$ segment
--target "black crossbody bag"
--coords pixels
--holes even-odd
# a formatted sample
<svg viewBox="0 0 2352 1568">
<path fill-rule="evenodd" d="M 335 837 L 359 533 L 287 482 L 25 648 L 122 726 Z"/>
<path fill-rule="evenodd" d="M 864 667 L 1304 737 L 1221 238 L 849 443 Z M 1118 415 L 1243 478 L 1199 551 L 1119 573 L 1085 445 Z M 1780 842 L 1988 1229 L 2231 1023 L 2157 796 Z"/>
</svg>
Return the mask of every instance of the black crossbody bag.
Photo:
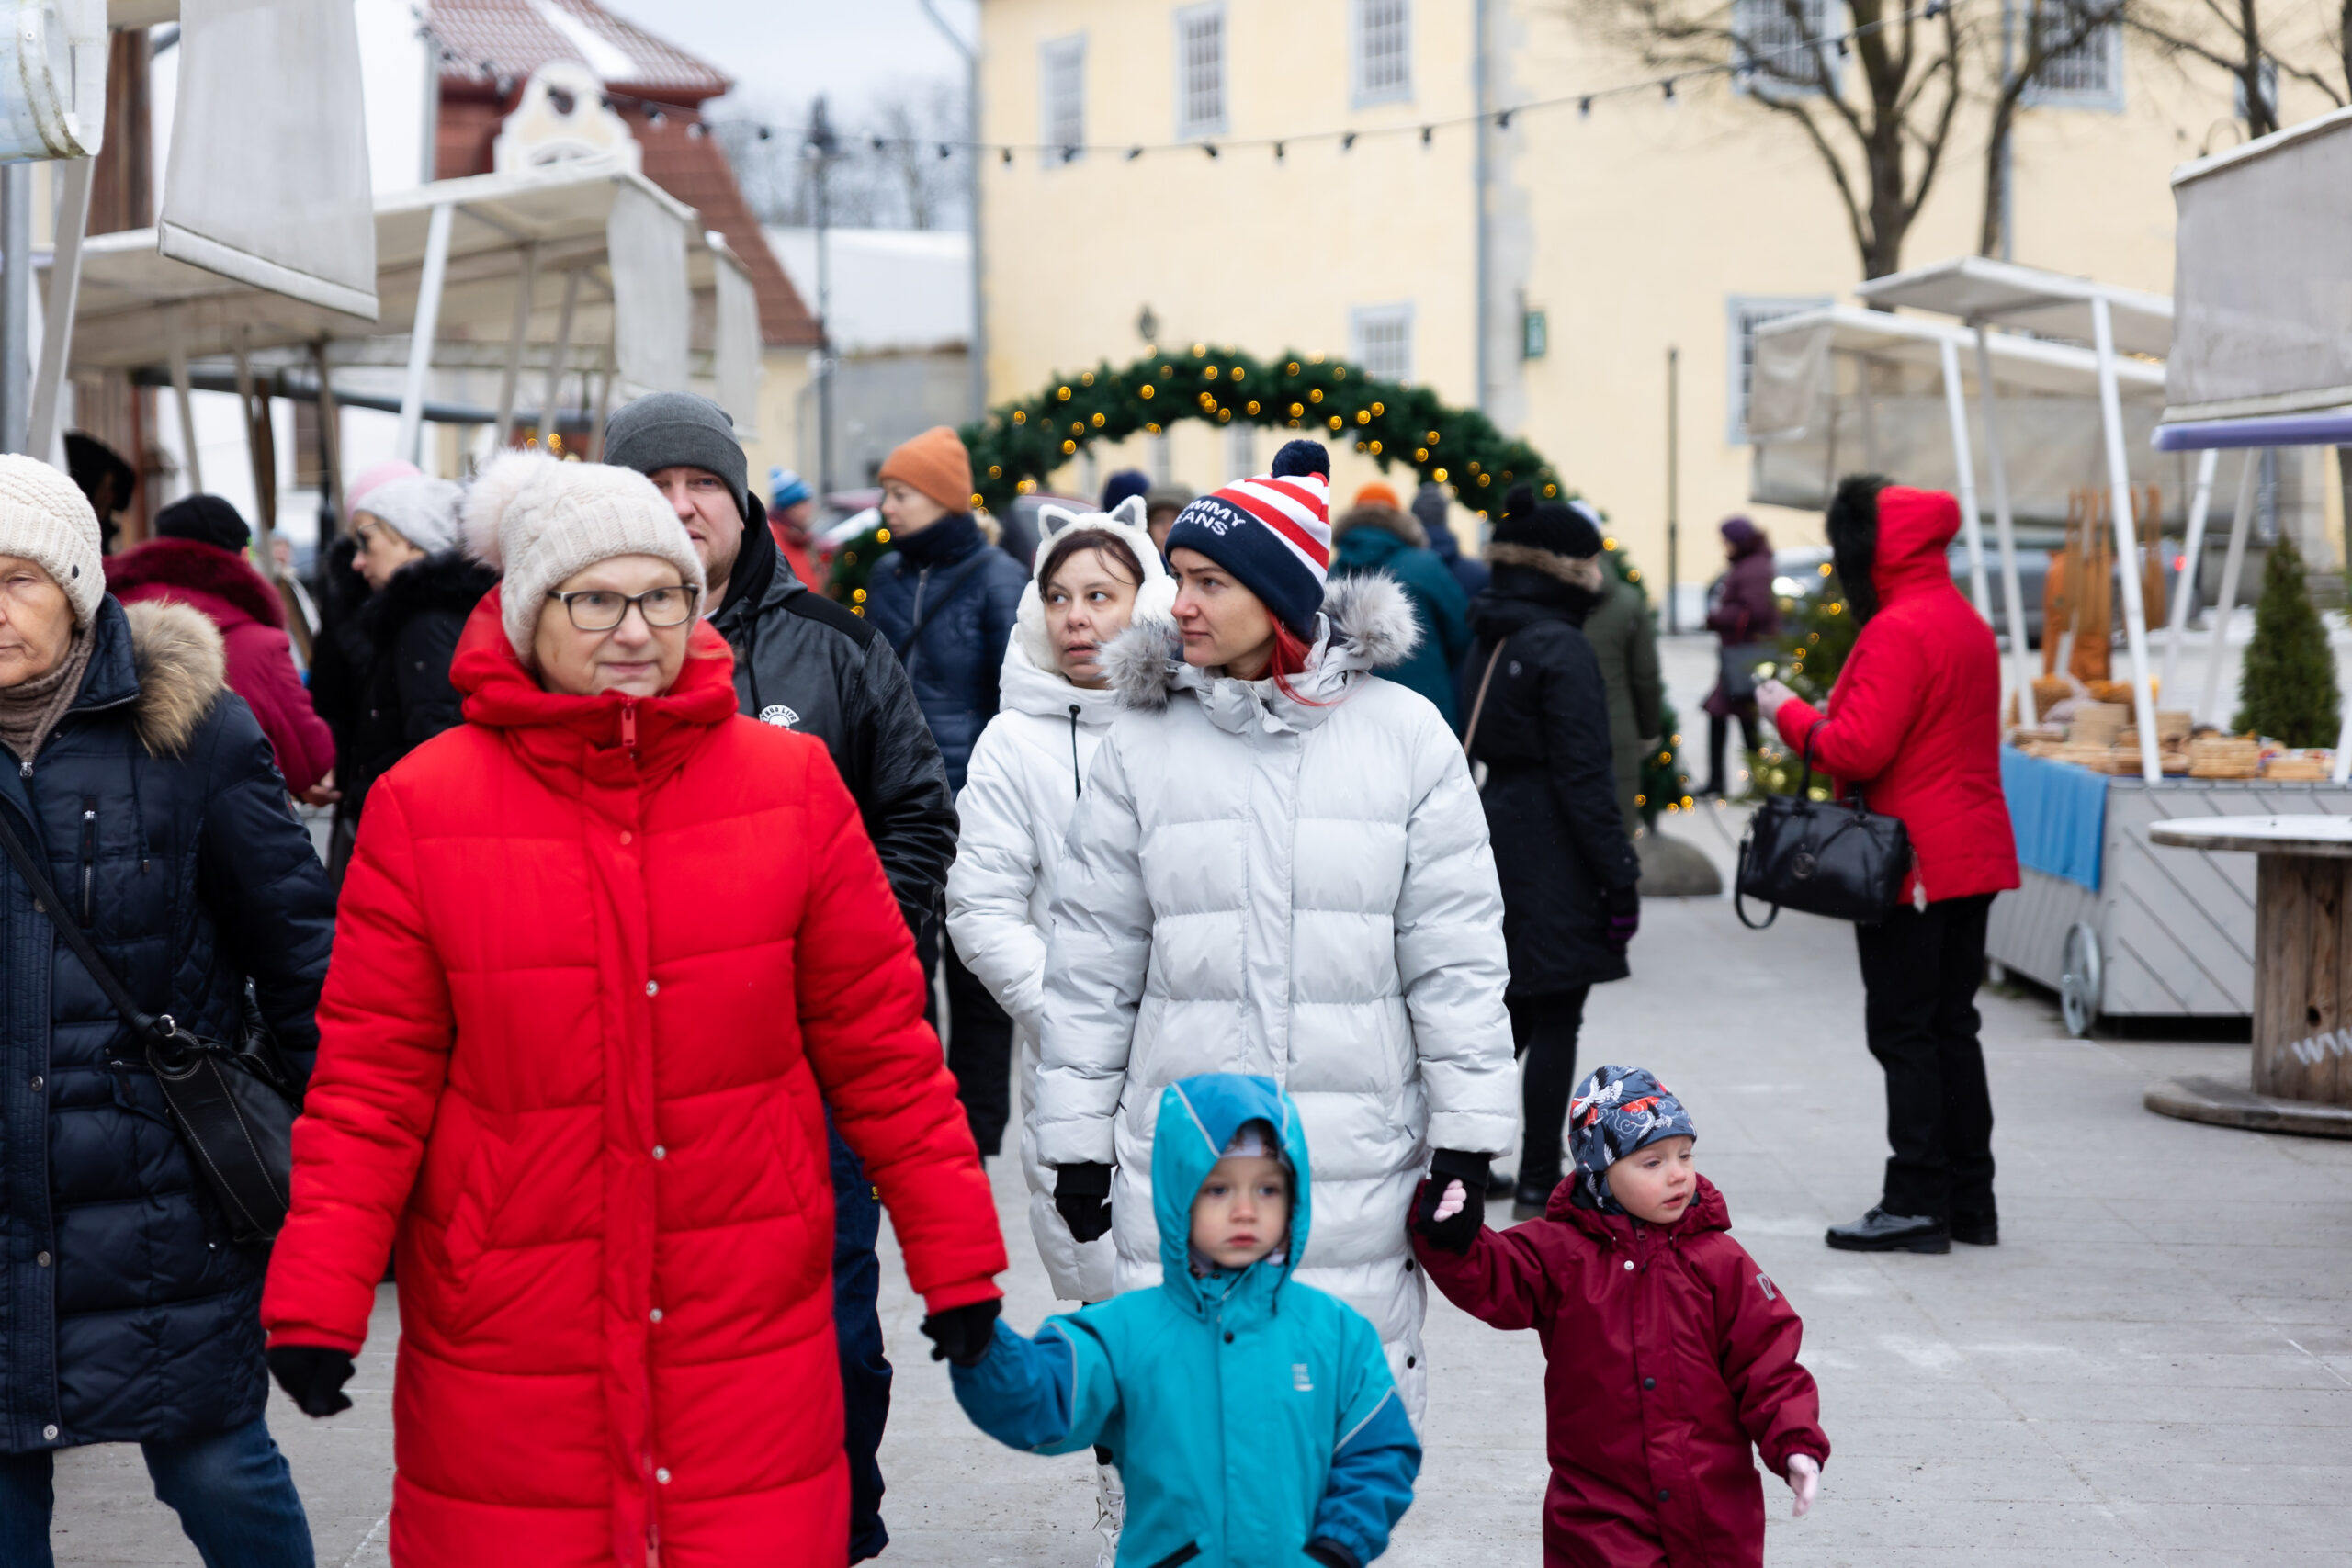
<svg viewBox="0 0 2352 1568">
<path fill-rule="evenodd" d="M 0 809 L 0 841 L 36 902 L 139 1042 L 193 1163 L 219 1201 L 235 1242 L 271 1240 L 282 1226 L 290 1204 L 291 1130 L 300 1098 L 265 1024 L 248 1000 L 244 1039 L 233 1046 L 182 1030 L 170 1015 L 151 1015 L 139 1009 L 86 936 L 68 915 L 40 864 L 13 830 L 6 809 Z"/>
<path fill-rule="evenodd" d="M 1858 790 L 1844 800 L 1811 800 L 1810 734 L 1804 749 L 1804 777 L 1794 796 L 1770 795 L 1755 813 L 1740 843 L 1734 906 L 1742 924 L 1759 930 L 1770 926 L 1781 907 L 1871 926 L 1883 922 L 1897 907 L 1914 862 L 1906 829 L 1899 818 L 1868 811 Z M 1741 900 L 1751 897 L 1774 907 L 1762 922 L 1748 919 Z"/>
</svg>

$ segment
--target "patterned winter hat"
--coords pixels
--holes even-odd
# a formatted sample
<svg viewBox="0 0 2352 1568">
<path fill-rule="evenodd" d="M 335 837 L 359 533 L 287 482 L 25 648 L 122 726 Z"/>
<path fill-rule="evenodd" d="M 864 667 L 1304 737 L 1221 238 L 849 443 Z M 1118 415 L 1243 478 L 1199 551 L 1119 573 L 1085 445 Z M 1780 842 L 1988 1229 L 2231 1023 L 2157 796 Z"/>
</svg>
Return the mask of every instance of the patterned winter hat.
<svg viewBox="0 0 2352 1568">
<path fill-rule="evenodd" d="M 1604 1212 L 1623 1213 L 1609 1189 L 1605 1173 L 1610 1167 L 1650 1143 L 1676 1135 L 1696 1137 L 1695 1125 L 1683 1105 L 1648 1070 L 1608 1065 L 1599 1067 L 1577 1087 L 1571 1102 L 1568 1120 L 1568 1154 L 1584 1191 Z"/>
<path fill-rule="evenodd" d="M 1259 598 L 1283 625 L 1304 640 L 1313 640 L 1329 565 L 1331 535 L 1329 519 L 1329 457 L 1320 444 L 1298 439 L 1283 446 L 1268 474 L 1237 481 L 1185 505 L 1170 528 L 1164 549 L 1193 548 L 1227 570 Z"/>
</svg>

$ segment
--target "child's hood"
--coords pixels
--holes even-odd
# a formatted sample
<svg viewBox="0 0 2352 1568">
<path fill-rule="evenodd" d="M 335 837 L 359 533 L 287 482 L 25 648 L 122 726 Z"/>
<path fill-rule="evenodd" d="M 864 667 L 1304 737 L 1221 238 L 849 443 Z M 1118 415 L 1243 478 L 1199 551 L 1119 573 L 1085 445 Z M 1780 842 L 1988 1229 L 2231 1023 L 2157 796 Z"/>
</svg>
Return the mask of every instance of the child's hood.
<svg viewBox="0 0 2352 1568">
<path fill-rule="evenodd" d="M 1607 1213 L 1577 1204 L 1574 1200 L 1579 1184 L 1573 1179 L 1558 1183 L 1546 1203 L 1545 1219 L 1566 1223 L 1608 1245 L 1630 1240 L 1634 1222 L 1627 1216 Z M 1731 1227 L 1727 1204 L 1722 1194 L 1704 1175 L 1696 1176 L 1696 1192 L 1690 1205 L 1668 1233 L 1676 1237 L 1688 1237 L 1708 1232 L 1728 1231 Z"/>
<path fill-rule="evenodd" d="M 1270 1077 L 1212 1073 L 1179 1080 L 1163 1091 L 1153 1144 L 1151 1179 L 1164 1280 L 1172 1285 L 1192 1279 L 1189 1249 L 1192 1203 L 1225 1148 L 1246 1122 L 1260 1119 L 1274 1128 L 1292 1175 L 1293 1190 L 1285 1245 L 1278 1256 L 1252 1268 L 1272 1268 L 1283 1278 L 1306 1247 L 1309 1230 L 1311 1185 L 1307 1149 L 1295 1105 Z"/>
</svg>

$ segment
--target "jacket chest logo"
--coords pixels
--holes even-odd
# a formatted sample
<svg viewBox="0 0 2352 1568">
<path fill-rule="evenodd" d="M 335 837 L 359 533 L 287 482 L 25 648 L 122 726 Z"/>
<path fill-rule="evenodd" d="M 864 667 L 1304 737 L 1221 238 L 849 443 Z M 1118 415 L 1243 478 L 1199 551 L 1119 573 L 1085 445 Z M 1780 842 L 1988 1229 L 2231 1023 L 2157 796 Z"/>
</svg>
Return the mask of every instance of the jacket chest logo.
<svg viewBox="0 0 2352 1568">
<path fill-rule="evenodd" d="M 1314 1392 L 1309 1365 L 1306 1363 L 1295 1363 L 1293 1369 L 1293 1384 L 1295 1392 L 1305 1393 Z"/>
<path fill-rule="evenodd" d="M 1773 1283 L 1764 1272 L 1759 1271 L 1756 1276 L 1757 1281 L 1767 1302 L 1777 1301 L 1777 1293 Z"/>
<path fill-rule="evenodd" d="M 781 704 L 771 704 L 762 708 L 757 716 L 760 722 L 773 726 L 790 728 L 798 723 L 800 716 L 793 708 Z"/>
</svg>

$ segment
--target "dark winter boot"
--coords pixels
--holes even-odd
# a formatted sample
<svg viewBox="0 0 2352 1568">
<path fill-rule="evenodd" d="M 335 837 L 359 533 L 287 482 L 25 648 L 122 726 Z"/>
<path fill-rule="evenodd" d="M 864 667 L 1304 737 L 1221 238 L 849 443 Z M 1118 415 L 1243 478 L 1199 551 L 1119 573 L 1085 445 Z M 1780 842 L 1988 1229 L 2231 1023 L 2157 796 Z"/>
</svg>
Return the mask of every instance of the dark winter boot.
<svg viewBox="0 0 2352 1568">
<path fill-rule="evenodd" d="M 1997 1216 L 1990 1212 L 1977 1214 L 1955 1213 L 1950 1224 L 1951 1240 L 1973 1246 L 1990 1247 L 1999 1244 Z"/>
<path fill-rule="evenodd" d="M 1873 1207 L 1860 1220 L 1849 1224 L 1829 1227 L 1825 1239 L 1831 1249 L 1865 1252 L 1905 1251 L 1926 1254 L 1949 1253 L 1953 1234 L 1944 1220 L 1931 1216 L 1906 1216 L 1889 1214 L 1883 1208 Z"/>
</svg>

